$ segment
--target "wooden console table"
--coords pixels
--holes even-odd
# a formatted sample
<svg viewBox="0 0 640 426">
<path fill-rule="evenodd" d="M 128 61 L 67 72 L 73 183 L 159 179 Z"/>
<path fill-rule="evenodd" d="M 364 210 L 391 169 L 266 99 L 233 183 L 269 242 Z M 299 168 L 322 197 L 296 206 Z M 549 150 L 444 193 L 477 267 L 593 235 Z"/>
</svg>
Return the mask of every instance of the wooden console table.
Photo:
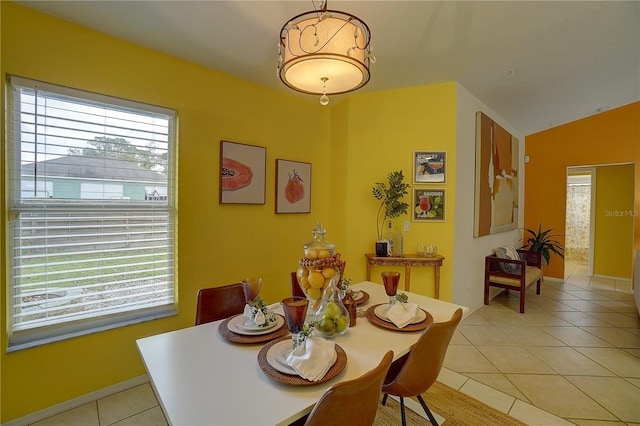
<svg viewBox="0 0 640 426">
<path fill-rule="evenodd" d="M 371 271 L 373 265 L 382 266 L 404 266 L 405 270 L 404 283 L 405 291 L 410 291 L 410 274 L 412 266 L 425 267 L 433 267 L 435 280 L 435 298 L 439 300 L 440 278 L 440 268 L 442 265 L 444 257 L 440 255 L 432 256 L 434 257 L 419 256 L 415 254 L 408 254 L 402 257 L 388 256 L 378 256 L 372 253 L 365 254 L 367 263 L 366 266 L 366 277 L 367 281 L 371 281 Z"/>
</svg>

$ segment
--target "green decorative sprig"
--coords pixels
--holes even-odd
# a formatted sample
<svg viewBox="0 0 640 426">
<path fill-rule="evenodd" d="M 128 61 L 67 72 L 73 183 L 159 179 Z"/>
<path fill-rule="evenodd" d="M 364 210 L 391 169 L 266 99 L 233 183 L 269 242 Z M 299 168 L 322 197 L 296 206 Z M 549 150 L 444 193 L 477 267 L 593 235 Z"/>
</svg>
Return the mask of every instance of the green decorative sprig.
<svg viewBox="0 0 640 426">
<path fill-rule="evenodd" d="M 402 293 L 399 293 L 395 295 L 395 300 L 402 303 L 407 303 L 408 301 L 408 297 L 406 294 Z"/>
<path fill-rule="evenodd" d="M 352 280 L 350 279 L 352 278 L 346 278 L 346 277 L 342 279 L 341 286 L 341 290 L 343 294 L 347 292 L 346 291 L 349 287 Z"/>
<path fill-rule="evenodd" d="M 261 311 L 264 315 L 266 320 L 264 324 L 260 326 L 265 327 L 271 323 L 278 321 L 275 315 L 269 315 L 269 310 L 266 304 L 260 297 L 261 296 L 257 296 L 252 300 L 248 302 L 248 303 L 251 308 Z M 252 319 L 256 319 L 255 318 L 257 311 L 252 314 Z"/>
</svg>

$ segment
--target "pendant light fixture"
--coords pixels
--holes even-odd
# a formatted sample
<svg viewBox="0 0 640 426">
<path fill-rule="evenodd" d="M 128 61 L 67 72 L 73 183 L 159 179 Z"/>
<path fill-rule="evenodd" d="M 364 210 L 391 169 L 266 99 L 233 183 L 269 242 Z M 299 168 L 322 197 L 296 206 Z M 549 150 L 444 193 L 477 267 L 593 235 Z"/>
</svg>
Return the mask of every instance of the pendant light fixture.
<svg viewBox="0 0 640 426">
<path fill-rule="evenodd" d="M 328 95 L 347 93 L 363 87 L 370 79 L 370 65 L 376 61 L 372 51 L 371 36 L 369 28 L 365 22 L 349 13 L 327 9 L 327 4 L 325 0 L 318 9 L 300 14 L 292 18 L 282 27 L 280 35 L 277 72 L 284 84 L 294 90 L 308 94 L 321 95 L 320 102 L 323 106 L 329 103 Z"/>
</svg>

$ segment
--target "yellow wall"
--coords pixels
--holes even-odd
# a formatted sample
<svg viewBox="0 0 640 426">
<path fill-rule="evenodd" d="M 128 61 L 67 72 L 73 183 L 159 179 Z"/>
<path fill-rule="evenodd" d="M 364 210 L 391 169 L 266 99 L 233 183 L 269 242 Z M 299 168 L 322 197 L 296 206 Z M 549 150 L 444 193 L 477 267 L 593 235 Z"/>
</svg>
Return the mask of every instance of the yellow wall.
<svg viewBox="0 0 640 426">
<path fill-rule="evenodd" d="M 546 228 L 552 228 L 559 234 L 564 234 L 565 224 L 566 182 L 567 167 L 631 162 L 637 165 L 640 160 L 640 101 L 631 104 L 527 136 L 525 140 L 525 154 L 530 156 L 530 161 L 525 167 L 525 227 L 537 229 L 539 222 Z M 552 254 L 551 263 L 545 270 L 545 275 L 558 278 L 563 278 L 563 260 Z M 640 248 L 640 217 L 634 216 L 634 225 L 633 250 Z M 640 211 L 640 183 L 636 172 L 634 196 L 634 212 Z M 564 244 L 564 237 L 559 238 Z"/>
<path fill-rule="evenodd" d="M 413 167 L 412 162 L 413 150 L 447 151 L 446 184 L 416 185 L 416 187 L 446 188 L 446 221 L 434 223 L 410 222 L 411 231 L 404 234 L 404 253 L 416 253 L 417 244 L 421 242 L 438 244 L 438 252 L 447 258 L 442 268 L 440 298 L 451 301 L 452 290 L 454 214 L 455 210 L 456 156 L 456 83 L 445 83 L 429 86 L 353 95 L 348 98 L 348 142 L 346 181 L 348 188 L 344 200 L 346 223 L 349 235 L 346 245 L 352 264 L 346 273 L 364 278 L 365 270 L 364 253 L 375 252 L 376 228 L 376 214 L 379 203 L 371 194 L 372 185 L 378 181 L 387 182 L 387 173 L 402 169 L 406 182 L 412 184 Z M 434 292 L 433 268 L 413 268 L 411 274 L 411 291 L 432 296 Z M 372 281 L 381 282 L 381 267 L 374 267 Z M 411 220 L 410 209 L 409 215 L 394 219 L 394 224 L 401 226 L 405 220 Z M 410 195 L 404 198 L 411 206 L 412 200 Z M 384 268 L 398 270 L 404 274 L 404 268 Z"/>
<path fill-rule="evenodd" d="M 613 166 L 596 167 L 594 193 L 596 201 L 594 215 L 595 226 L 594 245 L 593 274 L 611 277 L 631 278 L 632 274 L 633 235 L 630 231 L 633 227 L 633 220 L 635 215 L 633 204 L 633 191 L 635 166 L 631 164 Z"/>
<path fill-rule="evenodd" d="M 435 242 L 447 258 L 442 273 L 441 298 L 451 299 L 451 287 L 455 194 L 456 83 L 370 94 L 351 95 L 325 109 L 314 99 L 305 99 L 260 86 L 187 62 L 36 12 L 23 6 L 3 1 L 1 7 L 1 40 L 2 90 L 6 73 L 176 109 L 179 117 L 178 194 L 178 281 L 179 315 L 6 354 L 7 336 L 2 333 L 0 422 L 5 422 L 145 374 L 135 343 L 136 339 L 192 325 L 195 314 L 195 296 L 199 288 L 237 282 L 242 276 L 259 275 L 265 278 L 262 293 L 266 300 L 279 300 L 290 292 L 289 272 L 294 270 L 316 222 L 321 220 L 328 230 L 327 239 L 335 244 L 347 262 L 346 275 L 357 281 L 364 280 L 364 253 L 373 250 L 377 204 L 370 191 L 374 182 L 385 179 L 390 170 L 403 169 L 410 183 L 413 150 L 447 150 L 449 168 L 447 174 L 447 196 L 447 221 L 443 223 L 411 223 L 411 231 L 405 235 L 405 252 L 414 252 L 418 242 Z M 266 205 L 219 205 L 218 200 L 219 140 L 267 146 Z M 312 163 L 312 214 L 274 215 L 275 161 L 279 158 Z M 433 295 L 433 269 L 414 270 L 412 291 Z M 7 307 L 6 251 L 3 245 L 1 307 Z M 3 173 L 2 210 L 6 208 Z M 0 327 L 7 330 L 6 311 Z M 6 221 L 2 221 L 2 236 L 6 231 Z M 373 280 L 380 282 L 377 270 Z"/>
<path fill-rule="evenodd" d="M 1 56 L 3 72 L 176 109 L 179 117 L 178 218 L 179 316 L 131 326 L 8 354 L 6 334 L 2 334 L 1 368 L 2 392 L 0 421 L 4 422 L 96 390 L 145 374 L 135 343 L 135 339 L 194 324 L 196 291 L 200 288 L 236 282 L 245 275 L 264 276 L 263 294 L 267 300 L 278 300 L 290 292 L 288 272 L 294 270 L 302 253 L 302 244 L 312 237 L 311 230 L 319 219 L 325 223 L 330 241 L 334 234 L 330 195 L 329 110 L 312 101 L 269 89 L 41 14 L 25 7 L 2 1 Z M 267 147 L 266 205 L 218 205 L 219 143 L 221 139 Z M 313 163 L 312 214 L 274 215 L 274 186 L 276 157 Z M 6 252 L 3 247 L 2 290 L 2 330 L 6 330 Z M 3 211 L 5 206 L 3 173 Z"/>
</svg>

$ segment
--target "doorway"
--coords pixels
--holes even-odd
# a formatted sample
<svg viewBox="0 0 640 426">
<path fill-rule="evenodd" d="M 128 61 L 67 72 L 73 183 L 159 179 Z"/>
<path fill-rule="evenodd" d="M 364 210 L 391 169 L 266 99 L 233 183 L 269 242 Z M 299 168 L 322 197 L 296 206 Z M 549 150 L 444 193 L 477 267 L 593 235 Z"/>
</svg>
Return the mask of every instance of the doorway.
<svg viewBox="0 0 640 426">
<path fill-rule="evenodd" d="M 593 233 L 592 208 L 593 204 L 592 195 L 592 184 L 594 176 L 594 170 L 590 167 L 568 167 L 567 172 L 566 203 L 565 238 L 565 280 L 573 273 L 578 272 L 582 275 L 591 276 L 593 272 L 591 251 Z"/>
</svg>

